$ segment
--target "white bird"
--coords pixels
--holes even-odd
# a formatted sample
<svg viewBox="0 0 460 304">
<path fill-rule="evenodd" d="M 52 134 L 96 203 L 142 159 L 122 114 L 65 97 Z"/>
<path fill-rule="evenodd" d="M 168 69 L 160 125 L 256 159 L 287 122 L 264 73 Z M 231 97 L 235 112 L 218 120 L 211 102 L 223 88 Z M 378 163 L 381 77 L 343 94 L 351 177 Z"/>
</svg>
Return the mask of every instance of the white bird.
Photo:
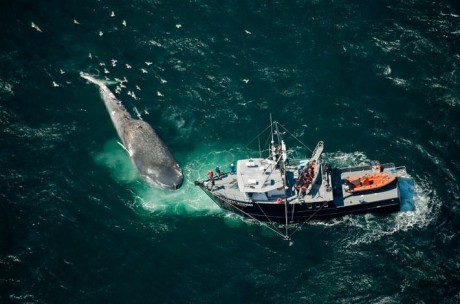
<svg viewBox="0 0 460 304">
<path fill-rule="evenodd" d="M 133 109 L 137 117 L 142 120 L 141 114 L 135 106 Z"/>
<path fill-rule="evenodd" d="M 124 19 L 122 23 L 125 27 L 127 24 L 125 20 Z"/>
<path fill-rule="evenodd" d="M 106 66 L 104 62 L 100 62 L 99 65 L 102 66 Z"/>
<path fill-rule="evenodd" d="M 144 112 L 147 116 L 149 113 L 147 109 L 145 109 Z"/>
<path fill-rule="evenodd" d="M 115 17 L 115 14 L 113 10 L 111 13 L 111 17 Z"/>
<path fill-rule="evenodd" d="M 99 31 L 99 36 L 103 36 L 103 32 L 101 31 Z"/>
<path fill-rule="evenodd" d="M 131 65 L 127 64 L 125 64 L 125 65 L 127 69 L 131 69 L 133 67 Z"/>
<path fill-rule="evenodd" d="M 110 72 L 105 68 L 104 67 L 104 72 L 105 74 L 109 74 Z"/>
<path fill-rule="evenodd" d="M 60 73 L 63 74 L 65 74 L 65 70 L 64 72 L 61 68 L 60 71 Z"/>
<path fill-rule="evenodd" d="M 177 29 L 182 28 L 182 25 L 180 24 L 176 24 L 176 28 L 179 28 Z"/>
<path fill-rule="evenodd" d="M 122 80 L 118 78 L 115 78 L 115 81 L 122 84 L 122 83 L 127 82 L 129 81 L 126 79 L 126 78 L 125 76 L 123 80 Z"/>
<path fill-rule="evenodd" d="M 111 61 L 112 66 L 115 67 L 117 62 L 117 60 L 113 59 Z"/>
<path fill-rule="evenodd" d="M 147 73 L 149 72 L 145 69 L 143 68 L 139 69 L 143 72 L 141 73 Z"/>
<path fill-rule="evenodd" d="M 161 97 L 165 96 L 159 91 L 157 91 L 157 96 Z"/>
<path fill-rule="evenodd" d="M 246 85 L 249 81 L 249 79 L 243 79 L 242 81 L 246 83 Z"/>
<path fill-rule="evenodd" d="M 158 42 L 154 40 L 150 40 L 149 42 L 153 45 L 158 47 L 162 47 L 161 43 Z"/>
<path fill-rule="evenodd" d="M 246 30 L 245 31 L 246 34 L 251 35 L 252 33 L 250 31 Z"/>
<path fill-rule="evenodd" d="M 31 23 L 32 28 L 36 29 L 38 32 L 42 32 L 42 31 L 38 26 L 34 24 L 34 22 Z"/>
<path fill-rule="evenodd" d="M 54 81 L 52 82 L 54 87 L 58 87 L 61 86 Z"/>
<path fill-rule="evenodd" d="M 92 59 L 92 54 L 90 52 L 88 55 L 88 58 Z"/>
<path fill-rule="evenodd" d="M 81 24 L 75 19 L 74 18 L 73 23 L 79 25 L 77 24 Z"/>
<path fill-rule="evenodd" d="M 154 63 L 152 62 L 145 62 L 146 65 L 149 66 Z"/>
<path fill-rule="evenodd" d="M 162 84 L 166 83 L 168 82 L 164 79 L 160 78 L 160 80 Z"/>
<path fill-rule="evenodd" d="M 141 91 L 141 88 L 137 85 L 136 84 L 136 89 L 140 91 Z"/>
</svg>

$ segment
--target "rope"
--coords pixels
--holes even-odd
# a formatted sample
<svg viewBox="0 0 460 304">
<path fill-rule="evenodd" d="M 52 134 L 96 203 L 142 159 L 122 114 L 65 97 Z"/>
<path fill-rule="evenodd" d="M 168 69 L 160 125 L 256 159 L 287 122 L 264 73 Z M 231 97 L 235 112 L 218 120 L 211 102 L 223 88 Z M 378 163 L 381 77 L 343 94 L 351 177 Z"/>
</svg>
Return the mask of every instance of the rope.
<svg viewBox="0 0 460 304">
<path fill-rule="evenodd" d="M 271 226 L 276 227 L 275 225 L 266 214 L 261 207 L 260 204 L 257 204 L 257 205 L 262 213 L 263 213 L 265 217 L 271 225 Z M 276 230 L 278 234 L 284 238 L 285 240 L 288 236 L 287 235 L 283 235 L 279 230 Z M 265 225 L 269 228 L 271 227 L 267 224 Z M 264 222 L 260 221 L 258 222 L 265 224 Z M 275 229 L 274 227 L 273 229 Z"/>
<path fill-rule="evenodd" d="M 250 214 L 225 201 L 221 196 L 215 195 L 217 197 L 221 198 L 221 201 L 225 204 L 230 206 L 240 212 L 255 220 L 261 224 L 265 225 L 265 226 L 273 232 L 285 239 L 286 237 L 286 236 L 268 224 L 259 220 Z M 268 220 L 269 220 L 270 224 L 272 223 L 268 217 L 263 211 L 260 207 L 259 204 L 257 204 L 259 208 Z"/>
<path fill-rule="evenodd" d="M 290 135 L 302 145 L 306 148 L 311 152 L 313 153 L 313 151 L 307 146 L 302 142 L 287 129 L 282 124 L 278 123 L 283 129 L 285 131 Z"/>
<path fill-rule="evenodd" d="M 321 205 L 319 209 L 318 209 L 309 217 L 295 230 L 291 233 L 290 237 L 300 230 L 305 223 L 306 223 L 314 216 L 323 208 L 323 205 Z"/>
<path fill-rule="evenodd" d="M 261 205 L 257 204 L 258 208 L 264 215 L 268 222 L 263 222 L 255 217 L 230 203 L 225 201 L 224 197 L 218 195 L 214 195 L 217 197 L 225 204 L 230 206 L 237 211 L 262 224 L 275 233 L 279 235 L 286 240 L 290 240 L 292 235 L 299 231 L 303 226 L 306 223 L 322 209 L 324 205 L 322 205 L 311 215 L 295 230 L 288 236 L 288 222 L 287 207 L 288 201 L 287 197 L 285 180 L 283 177 L 283 183 L 285 203 L 285 214 L 286 224 L 285 222 L 286 233 L 283 235 L 280 231 L 270 219 L 261 207 Z M 312 153 L 314 152 L 281 124 L 277 122 L 274 122 L 281 126 L 283 130 L 300 143 L 304 147 Z M 260 151 L 260 136 L 270 128 L 274 125 L 272 123 L 262 131 L 249 142 L 245 147 L 246 148 L 250 145 L 257 139 L 259 139 L 259 153 Z M 295 204 L 293 204 L 292 208 L 291 219 L 292 223 L 294 216 Z M 267 146 L 270 139 L 270 133 L 268 137 L 263 147 Z M 264 183 L 267 181 L 273 171 L 272 169 Z M 281 157 L 275 162 L 275 168 L 278 163 L 281 159 Z"/>
<path fill-rule="evenodd" d="M 261 135 L 268 130 L 271 126 L 270 124 L 268 127 L 267 127 L 256 136 L 245 146 L 245 148 L 249 146 L 253 142 Z"/>
</svg>

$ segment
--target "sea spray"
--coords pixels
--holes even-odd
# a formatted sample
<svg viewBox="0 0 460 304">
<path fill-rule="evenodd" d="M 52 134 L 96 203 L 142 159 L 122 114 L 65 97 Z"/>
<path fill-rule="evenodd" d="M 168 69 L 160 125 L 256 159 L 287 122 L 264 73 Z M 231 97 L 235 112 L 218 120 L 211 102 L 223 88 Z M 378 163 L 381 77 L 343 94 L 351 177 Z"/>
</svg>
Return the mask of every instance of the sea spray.
<svg viewBox="0 0 460 304">
<path fill-rule="evenodd" d="M 127 183 L 132 183 L 140 179 L 140 175 L 132 163 L 126 150 L 118 144 L 117 140 L 110 140 L 104 144 L 103 149 L 95 154 L 94 159 L 96 163 L 105 167 L 109 170 L 112 178 L 118 182 Z"/>
</svg>

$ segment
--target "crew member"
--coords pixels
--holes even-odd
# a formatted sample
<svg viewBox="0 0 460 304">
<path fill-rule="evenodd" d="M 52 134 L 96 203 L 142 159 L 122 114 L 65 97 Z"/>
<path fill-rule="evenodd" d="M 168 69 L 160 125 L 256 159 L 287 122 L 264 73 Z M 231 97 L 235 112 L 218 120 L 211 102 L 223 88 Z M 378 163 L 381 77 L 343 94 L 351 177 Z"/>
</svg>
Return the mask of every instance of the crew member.
<svg viewBox="0 0 460 304">
<path fill-rule="evenodd" d="M 208 176 L 211 181 L 211 185 L 213 186 L 215 185 L 214 176 L 214 172 L 211 170 L 210 170 L 207 175 L 208 175 Z"/>
</svg>

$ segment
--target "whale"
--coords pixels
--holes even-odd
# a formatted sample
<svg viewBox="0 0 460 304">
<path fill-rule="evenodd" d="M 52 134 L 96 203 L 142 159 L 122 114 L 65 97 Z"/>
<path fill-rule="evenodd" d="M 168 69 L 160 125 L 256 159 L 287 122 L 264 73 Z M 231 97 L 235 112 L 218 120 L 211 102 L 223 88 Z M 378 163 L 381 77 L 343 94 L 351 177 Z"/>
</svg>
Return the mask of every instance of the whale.
<svg viewBox="0 0 460 304">
<path fill-rule="evenodd" d="M 86 73 L 80 72 L 81 77 L 98 86 L 100 91 L 101 97 L 104 103 L 123 146 L 128 153 L 134 165 L 137 169 L 141 177 L 151 185 L 163 188 L 176 190 L 180 188 L 183 182 L 183 176 L 181 168 L 166 145 L 151 126 L 146 122 L 142 120 L 133 118 L 127 110 L 106 85 L 104 81 L 97 79 Z"/>
</svg>

